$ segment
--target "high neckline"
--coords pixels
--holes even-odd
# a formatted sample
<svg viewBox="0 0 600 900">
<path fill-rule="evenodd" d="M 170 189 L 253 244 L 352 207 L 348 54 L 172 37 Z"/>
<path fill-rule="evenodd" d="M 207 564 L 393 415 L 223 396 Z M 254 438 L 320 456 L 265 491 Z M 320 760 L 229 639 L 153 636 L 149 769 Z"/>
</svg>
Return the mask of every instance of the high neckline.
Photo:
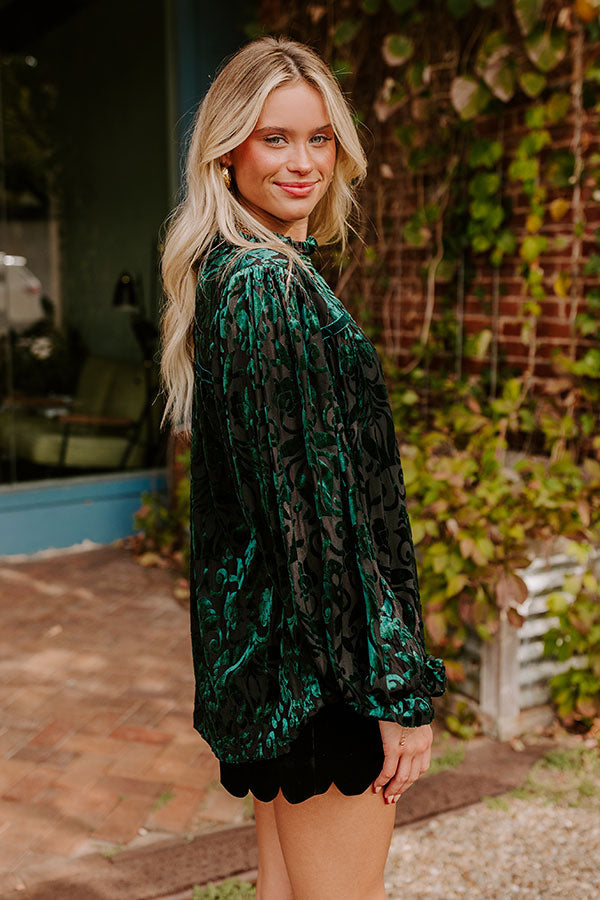
<svg viewBox="0 0 600 900">
<path fill-rule="evenodd" d="M 318 243 L 314 235 L 308 235 L 305 240 L 293 240 L 290 236 L 281 234 L 276 232 L 273 232 L 276 237 L 293 247 L 298 253 L 309 256 L 318 248 Z M 256 236 L 240 230 L 240 234 L 252 241 L 262 243 L 262 241 Z"/>
</svg>

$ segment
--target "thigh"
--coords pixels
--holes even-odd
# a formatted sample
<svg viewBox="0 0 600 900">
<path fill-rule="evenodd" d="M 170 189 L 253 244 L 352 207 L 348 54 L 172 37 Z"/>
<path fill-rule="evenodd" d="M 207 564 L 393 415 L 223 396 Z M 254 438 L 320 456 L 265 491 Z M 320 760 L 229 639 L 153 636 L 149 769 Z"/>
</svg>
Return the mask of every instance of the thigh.
<svg viewBox="0 0 600 900">
<path fill-rule="evenodd" d="M 274 799 L 273 804 L 280 842 L 294 894 L 295 900 L 383 900 L 384 896 L 383 876 L 394 825 L 396 804 L 385 804 L 382 792 L 374 794 L 370 786 L 363 794 L 347 796 L 341 793 L 334 784 L 327 791 L 297 804 L 290 804 L 281 793 Z"/>
<path fill-rule="evenodd" d="M 278 900 L 293 900 L 292 890 L 284 858 L 282 852 L 274 812 L 273 801 L 263 802 L 254 797 L 253 799 L 258 851 L 258 865 L 257 900 L 269 900 L 274 897 Z"/>
</svg>

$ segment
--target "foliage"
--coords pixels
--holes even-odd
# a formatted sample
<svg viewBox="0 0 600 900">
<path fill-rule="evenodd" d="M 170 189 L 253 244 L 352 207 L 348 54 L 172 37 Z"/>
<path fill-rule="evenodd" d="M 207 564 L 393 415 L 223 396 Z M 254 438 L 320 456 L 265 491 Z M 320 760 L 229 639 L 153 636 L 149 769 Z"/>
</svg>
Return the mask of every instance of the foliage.
<svg viewBox="0 0 600 900">
<path fill-rule="evenodd" d="M 508 379 L 499 398 L 487 398 L 476 375 L 459 381 L 454 376 L 428 380 L 428 415 L 424 415 L 424 398 L 414 388 L 396 387 L 389 392 L 396 422 L 401 424 L 399 439 L 415 545 L 419 558 L 419 578 L 425 620 L 431 644 L 444 656 L 449 677 L 459 684 L 465 677 L 460 655 L 471 628 L 485 641 L 497 631 L 500 610 L 505 610 L 510 622 L 518 627 L 524 621 L 519 609 L 528 592 L 520 572 L 556 537 L 592 544 L 596 543 L 600 525 L 600 464 L 587 456 L 581 465 L 576 462 L 577 430 L 558 429 L 551 414 L 554 398 L 531 398 L 524 392 L 522 378 Z M 511 458 L 508 439 L 513 430 L 536 438 L 548 455 L 524 453 L 520 458 Z M 583 579 L 581 591 L 571 581 L 566 585 L 577 597 L 577 609 L 584 603 L 593 583 L 591 573 Z M 392 385 L 400 383 L 394 366 L 381 350 Z M 424 381 L 424 373 L 413 370 L 413 382 Z M 597 648 L 592 654 L 592 667 L 600 657 Z"/>
<path fill-rule="evenodd" d="M 589 664 L 582 666 L 572 666 L 565 672 L 552 677 L 553 691 L 559 714 L 568 725 L 578 721 L 590 728 L 595 720 L 600 720 L 600 612 L 598 579 L 593 572 L 588 570 L 584 574 L 574 575 L 567 579 L 563 591 L 552 593 L 548 599 L 550 610 L 558 617 L 559 626 L 551 628 L 545 637 L 545 654 L 561 660 L 568 660 L 574 656 L 587 659 Z M 587 548 L 579 548 L 584 561 L 588 554 Z"/>
<path fill-rule="evenodd" d="M 546 802 L 568 807 L 597 808 L 600 802 L 600 757 L 597 747 L 574 746 L 572 747 L 560 747 L 548 751 L 543 758 L 536 761 L 528 774 L 523 786 L 513 790 L 507 794 L 522 799 L 540 798 Z"/>
<path fill-rule="evenodd" d="M 424 3 L 407 0 L 351 0 L 329 7 L 265 0 L 249 35 L 284 32 L 319 49 L 354 104 L 368 151 L 370 178 L 361 203 L 366 212 L 348 256 L 331 260 L 343 270 L 338 291 L 385 356 L 405 470 L 411 517 L 420 564 L 424 616 L 433 648 L 444 657 L 453 682 L 465 677 L 459 657 L 470 628 L 486 640 L 495 632 L 501 609 L 517 627 L 523 620 L 519 608 L 528 593 L 519 572 L 557 537 L 596 547 L 599 543 L 600 373 L 600 292 L 586 285 L 600 273 L 600 253 L 585 257 L 582 241 L 600 240 L 585 223 L 582 186 L 590 184 L 593 198 L 600 196 L 600 154 L 589 152 L 591 117 L 600 110 L 597 44 L 600 39 L 600 5 L 582 0 L 574 5 L 555 0 L 440 0 Z M 392 332 L 379 341 L 386 311 L 405 292 L 396 262 L 403 247 L 421 254 L 425 305 L 421 332 L 409 351 L 413 359 L 400 365 Z M 559 710 L 573 722 L 588 723 L 600 654 L 593 637 L 581 635 L 562 644 L 561 654 L 587 654 L 586 665 L 551 681 Z M 547 301 L 560 305 L 572 327 L 567 347 L 554 355 L 554 379 L 536 379 L 540 318 Z M 504 274 L 520 278 L 520 318 L 518 338 L 527 360 L 524 369 L 508 365 L 502 347 L 498 313 Z M 491 326 L 465 337 L 459 297 L 476 296 Z M 575 585 L 570 598 L 569 619 L 587 621 L 597 600 Z M 480 267 L 495 274 L 489 291 L 470 285 Z M 382 313 L 375 322 L 370 314 L 375 296 Z M 504 138 L 519 133 L 516 147 Z M 557 649 L 548 637 L 547 654 Z M 567 126 L 573 140 L 562 140 Z"/>
<path fill-rule="evenodd" d="M 472 629 L 485 641 L 495 634 L 501 613 L 518 628 L 527 591 L 521 572 L 559 537 L 579 547 L 599 546 L 600 526 L 600 291 L 586 286 L 600 274 L 600 252 L 584 256 L 583 241 L 600 243 L 600 228 L 593 234 L 584 222 L 582 188 L 588 184 L 596 200 L 600 194 L 600 153 L 583 151 L 592 143 L 585 114 L 599 112 L 600 71 L 591 46 L 600 39 L 597 3 L 521 0 L 502 5 L 494 0 L 351 0 L 326 6 L 263 0 L 258 21 L 248 27 L 248 35 L 282 32 L 318 48 L 354 104 L 369 156 L 370 180 L 361 202 L 365 212 L 347 257 L 331 254 L 331 272 L 343 270 L 337 291 L 378 347 L 387 375 L 400 446 L 419 570 L 424 619 L 431 651 L 443 656 L 452 684 L 465 679 L 460 653 Z M 567 580 L 555 603 L 560 625 L 546 637 L 546 653 L 565 659 L 581 655 L 578 666 L 551 680 L 558 710 L 567 722 L 588 727 L 597 710 L 600 653 L 594 573 L 588 567 L 579 580 Z M 396 261 L 401 247 L 423 258 L 424 311 L 422 328 L 402 366 L 389 332 L 381 341 L 381 318 L 372 316 L 375 296 L 385 312 L 402 287 Z M 553 356 L 554 378 L 535 381 L 540 315 L 549 301 L 562 304 L 572 328 L 567 348 Z M 498 310 L 505 274 L 520 281 L 521 311 L 518 340 L 526 348 L 527 365 L 518 369 L 507 363 L 500 338 Z M 474 296 L 491 325 L 466 337 L 459 297 Z M 523 127 L 516 146 L 505 140 L 505 110 L 514 111 Z M 552 86 L 551 75 L 564 66 L 571 92 Z M 479 267 L 492 276 L 490 290 L 471 285 Z M 574 140 L 556 146 L 552 129 L 571 129 Z M 415 190 L 400 190 L 395 177 L 411 175 Z M 455 716 L 455 734 L 472 727 L 463 714 Z M 560 254 L 571 246 L 570 259 Z"/>
<path fill-rule="evenodd" d="M 142 506 L 134 515 L 134 527 L 137 532 L 132 544 L 132 548 L 143 565 L 176 565 L 184 577 L 188 576 L 190 559 L 189 530 L 189 511 L 190 499 L 189 468 L 190 464 L 189 449 L 177 456 L 177 460 L 182 467 L 182 476 L 177 481 L 172 500 L 162 494 L 154 492 L 143 492 L 142 497 Z"/>
<path fill-rule="evenodd" d="M 255 897 L 256 892 L 255 887 L 252 883 L 239 880 L 238 877 L 216 885 L 212 883 L 204 887 L 195 885 L 193 889 L 193 900 L 244 900 Z"/>
</svg>

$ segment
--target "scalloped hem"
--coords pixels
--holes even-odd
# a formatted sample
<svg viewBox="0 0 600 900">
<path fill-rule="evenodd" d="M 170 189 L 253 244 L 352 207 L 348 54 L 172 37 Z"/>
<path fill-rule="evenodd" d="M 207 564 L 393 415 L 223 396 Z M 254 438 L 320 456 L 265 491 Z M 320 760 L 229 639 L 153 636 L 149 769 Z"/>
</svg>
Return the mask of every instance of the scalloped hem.
<svg viewBox="0 0 600 900">
<path fill-rule="evenodd" d="M 325 793 L 333 783 L 344 796 L 361 795 L 382 770 L 384 755 L 378 720 L 360 714 L 345 703 L 324 706 L 303 727 L 287 752 L 273 759 L 234 764 L 220 762 L 220 782 L 231 795 L 241 798 L 250 793 L 262 802 L 271 802 L 281 791 L 288 803 L 297 804 L 313 796 Z"/>
<path fill-rule="evenodd" d="M 326 793 L 333 784 L 344 796 L 356 796 L 364 793 L 379 774 L 383 765 L 382 761 L 375 766 L 370 774 L 366 774 L 361 778 L 356 778 L 350 783 L 339 776 L 329 778 L 328 782 L 321 784 L 313 790 L 307 789 L 298 793 L 298 788 L 293 788 L 286 784 L 281 785 L 278 783 L 267 786 L 263 783 L 259 786 L 251 784 L 240 793 L 238 789 L 229 788 L 222 778 L 221 781 L 223 787 L 231 794 L 239 798 L 246 797 L 249 793 L 262 802 L 271 802 L 281 792 L 285 799 L 292 805 L 296 805 L 312 797 Z"/>
</svg>

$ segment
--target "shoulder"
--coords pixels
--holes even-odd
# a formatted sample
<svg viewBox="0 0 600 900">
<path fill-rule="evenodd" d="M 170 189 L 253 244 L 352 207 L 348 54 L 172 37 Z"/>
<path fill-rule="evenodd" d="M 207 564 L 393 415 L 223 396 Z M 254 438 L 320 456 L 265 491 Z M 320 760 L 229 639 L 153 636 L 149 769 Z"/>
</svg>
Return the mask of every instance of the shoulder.
<svg viewBox="0 0 600 900">
<path fill-rule="evenodd" d="M 215 238 L 207 254 L 200 272 L 199 281 L 204 287 L 214 286 L 221 294 L 233 292 L 238 293 L 244 285 L 276 284 L 285 286 L 288 282 L 295 287 L 301 287 L 301 282 L 297 268 L 294 264 L 291 270 L 288 255 L 266 247 L 241 248 L 223 239 Z"/>
</svg>

